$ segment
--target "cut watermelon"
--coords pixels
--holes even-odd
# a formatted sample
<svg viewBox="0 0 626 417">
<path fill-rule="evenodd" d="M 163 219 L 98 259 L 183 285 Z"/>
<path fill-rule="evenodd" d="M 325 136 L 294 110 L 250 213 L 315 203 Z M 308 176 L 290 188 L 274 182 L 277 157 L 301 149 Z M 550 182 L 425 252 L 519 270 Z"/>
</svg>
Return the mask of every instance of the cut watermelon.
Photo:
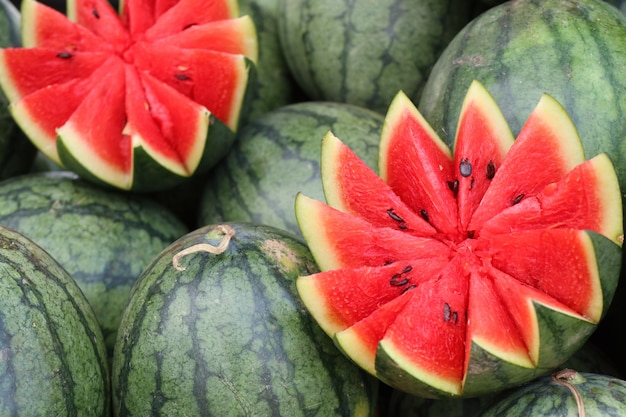
<svg viewBox="0 0 626 417">
<path fill-rule="evenodd" d="M 0 49 L 0 85 L 10 102 L 10 110 L 15 120 L 38 148 L 53 161 L 89 179 L 119 188 L 144 191 L 165 189 L 211 167 L 226 153 L 235 137 L 246 102 L 246 91 L 252 77 L 257 56 L 256 30 L 250 17 L 238 15 L 238 3 L 232 0 L 212 1 L 181 0 L 177 1 L 131 0 L 120 3 L 121 16 L 105 0 L 70 0 L 67 4 L 67 16 L 34 0 L 24 0 L 21 7 L 23 47 Z"/>
<path fill-rule="evenodd" d="M 470 85 L 461 113 L 454 152 L 449 151 L 404 93 L 399 93 L 387 112 L 380 145 L 380 178 L 330 131 L 322 143 L 322 179 L 327 205 L 301 194 L 296 197 L 295 208 L 299 226 L 322 272 L 297 278 L 298 291 L 306 307 L 344 353 L 369 372 L 396 389 L 431 398 L 457 396 L 470 397 L 494 392 L 523 383 L 560 365 L 582 345 L 603 318 L 615 291 L 620 272 L 623 235 L 622 204 L 617 177 L 611 161 L 604 153 L 586 161 L 576 130 L 561 105 L 544 94 L 515 141 L 495 101 L 479 82 Z"/>
</svg>

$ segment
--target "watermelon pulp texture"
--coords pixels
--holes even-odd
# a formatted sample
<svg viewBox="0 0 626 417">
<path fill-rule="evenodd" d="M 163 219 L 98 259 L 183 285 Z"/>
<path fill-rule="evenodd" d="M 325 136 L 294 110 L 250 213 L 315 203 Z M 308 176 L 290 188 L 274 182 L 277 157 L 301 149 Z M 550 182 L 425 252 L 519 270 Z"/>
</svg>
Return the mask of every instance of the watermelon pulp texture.
<svg viewBox="0 0 626 417">
<path fill-rule="evenodd" d="M 36 146 L 52 160 L 88 178 L 124 189 L 157 189 L 170 186 L 214 164 L 228 149 L 239 124 L 250 73 L 257 56 L 256 34 L 253 22 L 248 16 L 239 17 L 237 2 L 232 0 L 158 2 L 147 0 L 130 0 L 121 4 L 119 16 L 106 0 L 72 0 L 67 3 L 67 16 L 33 0 L 24 0 L 21 7 L 23 48 L 5 48 L 0 51 L 0 85 L 8 98 L 13 117 Z"/>
<path fill-rule="evenodd" d="M 472 396 L 493 392 L 529 380 L 559 365 L 584 343 L 606 311 L 616 287 L 621 263 L 622 211 L 619 184 L 610 160 L 604 153 L 586 161 L 575 127 L 559 103 L 544 94 L 515 141 L 495 101 L 480 83 L 474 81 L 466 94 L 453 153 L 439 138 L 403 92 L 394 99 L 387 114 L 380 144 L 379 177 L 329 131 L 322 144 L 322 180 L 327 205 L 301 194 L 296 199 L 296 218 L 322 272 L 298 278 L 298 292 L 316 320 L 349 357 L 392 387 L 426 397 Z"/>
</svg>

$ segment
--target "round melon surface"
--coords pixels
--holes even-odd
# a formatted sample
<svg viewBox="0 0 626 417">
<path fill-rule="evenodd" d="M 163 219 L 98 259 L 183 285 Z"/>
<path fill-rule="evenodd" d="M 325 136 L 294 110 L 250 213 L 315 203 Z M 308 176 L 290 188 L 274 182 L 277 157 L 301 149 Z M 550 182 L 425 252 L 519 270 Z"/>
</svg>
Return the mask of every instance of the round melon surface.
<svg viewBox="0 0 626 417">
<path fill-rule="evenodd" d="M 279 0 L 280 8 L 278 21 L 280 38 L 288 65 L 301 88 L 311 100 L 345 102 L 384 112 L 397 92 L 402 90 L 412 97 L 418 98 L 432 65 L 453 36 L 471 19 L 472 3 L 465 0 L 399 0 L 369 1 L 353 2 L 342 0 Z"/>
<path fill-rule="evenodd" d="M 245 223 L 225 223 L 200 228 L 180 238 L 155 258 L 137 281 L 119 329 L 112 371 L 114 406 L 117 417 L 143 415 L 229 417 L 244 416 L 303 417 L 373 417 L 378 383 L 344 357 L 316 325 L 297 298 L 294 281 L 298 275 L 316 270 L 314 261 L 306 246 L 292 235 L 270 226 Z"/>
<path fill-rule="evenodd" d="M 73 279 L 45 250 L 23 235 L 0 225 L 0 359 L 0 416 L 59 416 L 110 417 L 110 381 L 107 355 L 101 331 L 90 305 Z"/>
<path fill-rule="evenodd" d="M 111 356 L 121 314 L 127 301 L 130 290 L 139 274 L 158 253 L 189 230 L 173 214 L 160 205 L 144 197 L 101 188 L 78 178 L 75 174 L 62 171 L 45 173 L 33 173 L 19 176 L 0 182 L 0 224 L 18 231 L 31 239 L 53 256 L 69 273 L 77 283 L 91 305 L 100 324 L 105 341 Z"/>
<path fill-rule="evenodd" d="M 324 198 L 320 180 L 320 140 L 330 130 L 343 137 L 348 144 L 373 168 L 377 166 L 379 138 L 384 116 L 367 109 L 342 103 L 320 102 L 301 102 L 279 108 L 246 125 L 240 130 L 237 141 L 228 155 L 211 171 L 203 190 L 200 203 L 199 226 L 226 221 L 250 221 L 274 226 L 300 235 L 293 208 L 293 201 L 299 191 L 318 198 Z"/>
<path fill-rule="evenodd" d="M 540 415 L 544 417 L 620 417 L 626 414 L 626 381 L 607 375 L 584 372 L 566 368 L 556 372 L 551 375 L 542 377 L 508 393 L 482 412 L 481 417 L 528 417 Z"/>
</svg>

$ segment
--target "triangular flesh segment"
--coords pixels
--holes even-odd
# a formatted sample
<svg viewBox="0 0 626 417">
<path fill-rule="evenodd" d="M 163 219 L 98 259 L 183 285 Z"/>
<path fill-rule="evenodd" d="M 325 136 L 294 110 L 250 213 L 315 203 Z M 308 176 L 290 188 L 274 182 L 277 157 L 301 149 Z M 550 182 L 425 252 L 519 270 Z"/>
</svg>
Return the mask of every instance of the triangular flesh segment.
<svg viewBox="0 0 626 417">
<path fill-rule="evenodd" d="M 362 218 L 376 227 L 388 227 L 418 236 L 433 236 L 437 233 L 434 228 L 407 206 L 380 177 L 349 148 L 329 131 L 323 139 L 321 155 L 321 176 L 326 202 L 331 206 L 346 213 Z"/>
<path fill-rule="evenodd" d="M 371 374 L 376 376 L 376 370 L 375 366 L 377 349 L 380 341 L 384 336 L 387 329 L 395 320 L 407 303 L 411 298 L 411 294 L 404 294 L 383 305 L 368 316 L 346 329 L 338 332 L 333 335 L 336 343 L 342 351 L 356 363 Z"/>
<path fill-rule="evenodd" d="M 414 259 L 449 258 L 450 250 L 447 245 L 435 239 L 416 237 L 403 232 L 387 228 L 376 228 L 366 221 L 335 209 L 321 202 L 300 194 L 296 198 L 295 207 L 296 217 L 303 235 L 308 243 L 320 269 L 324 271 L 335 269 L 365 266 L 373 266 L 378 267 L 401 260 Z"/>
<path fill-rule="evenodd" d="M 235 0 L 204 2 L 199 8 L 197 0 L 181 0 L 159 16 L 154 25 L 144 32 L 146 41 L 153 41 L 182 31 L 194 25 L 199 25 L 220 20 L 229 19 L 239 17 L 237 3 Z"/>
<path fill-rule="evenodd" d="M 450 185 L 455 179 L 452 156 L 449 148 L 438 136 L 406 95 L 400 91 L 396 96 L 389 107 L 382 131 L 379 152 L 379 174 L 402 200 L 417 213 L 422 213 L 438 231 L 455 238 L 457 233 L 457 206 L 455 197 Z"/>
<path fill-rule="evenodd" d="M 471 216 L 478 206 L 483 196 L 500 166 L 513 142 L 514 138 L 506 120 L 494 99 L 480 83 L 474 81 L 469 88 L 461 109 L 456 135 L 454 151 L 454 166 L 456 170 L 458 183 L 454 184 L 457 195 L 459 218 L 459 230 L 468 230 L 468 226 Z"/>
<path fill-rule="evenodd" d="M 589 321 L 598 322 L 603 310 L 603 296 L 594 246 L 587 232 L 573 229 L 549 229 L 545 230 L 531 230 L 481 238 L 488 248 L 493 267 L 502 271 L 523 283 L 534 288 L 566 306 L 580 315 L 586 317 Z"/>
<path fill-rule="evenodd" d="M 373 313 L 378 309 L 421 283 L 438 275 L 448 262 L 445 258 L 405 260 L 379 267 L 368 267 L 346 268 L 322 272 L 311 275 L 299 277 L 297 281 L 298 292 L 308 309 L 324 329 L 331 335 L 352 325 Z"/>
<path fill-rule="evenodd" d="M 58 129 L 58 140 L 77 161 L 89 161 L 89 165 L 85 168 L 107 182 L 123 189 L 128 189 L 132 183 L 132 163 L 130 138 L 122 133 L 126 122 L 125 99 L 125 64 L 120 60 L 116 60 L 114 65 L 110 66 L 109 70 L 92 89 L 66 123 Z"/>
<path fill-rule="evenodd" d="M 584 318 L 580 316 L 574 311 L 541 291 L 529 286 L 506 274 L 496 270 L 490 273 L 494 281 L 494 285 L 500 298 L 510 313 L 527 347 L 530 358 L 533 364 L 537 364 L 541 361 L 540 354 L 540 336 L 539 325 L 536 310 L 535 303 L 542 304 L 556 311 L 559 311 L 566 315 Z"/>
<path fill-rule="evenodd" d="M 536 196 L 525 199 L 518 204 L 508 208 L 485 222 L 480 232 L 481 236 L 506 233 L 532 229 L 551 228 L 567 228 L 592 230 L 605 236 L 621 246 L 623 234 L 622 209 L 621 199 L 612 197 L 620 194 L 618 180 L 612 163 L 606 154 L 600 154 L 577 166 L 558 182 L 549 184 Z"/>
<path fill-rule="evenodd" d="M 207 50 L 187 49 L 142 43 L 136 43 L 132 49 L 134 62 L 137 67 L 189 97 L 194 101 L 206 108 L 233 131 L 237 130 L 241 106 L 244 98 L 248 75 L 248 67 L 243 56 L 229 54 Z M 210 80 L 198 84 L 198 80 Z"/>
<path fill-rule="evenodd" d="M 553 98 L 544 94 L 522 128 L 500 168 L 496 173 L 479 206 L 472 217 L 468 230 L 479 230 L 485 222 L 505 209 L 520 202 L 525 198 L 536 195 L 547 185 L 560 180 L 577 165 L 585 161 L 583 147 L 575 127 L 564 108 Z M 532 175 L 528 169 L 520 169 L 530 165 L 542 171 L 540 175 Z"/>
<path fill-rule="evenodd" d="M 201 25 L 195 25 L 181 32 L 160 39 L 154 42 L 155 44 L 169 46 L 184 49 L 201 49 L 217 51 L 232 54 L 238 54 L 246 56 L 254 62 L 257 62 L 258 54 L 255 29 L 253 21 L 249 16 L 244 16 L 234 19 L 223 20 Z"/>
<path fill-rule="evenodd" d="M 502 301 L 492 278 L 481 273 L 473 272 L 471 276 L 468 305 L 468 322 L 466 367 L 471 355 L 470 347 L 475 343 L 493 355 L 506 361 L 524 367 L 533 367 L 534 365 L 528 354 L 528 349 L 517 325 L 508 308 L 507 304 Z"/>
<path fill-rule="evenodd" d="M 403 370 L 417 379 L 439 390 L 460 396 L 464 370 L 466 333 L 467 327 L 467 299 L 469 280 L 459 264 L 452 262 L 443 270 L 438 278 L 427 281 L 407 293 L 411 295 L 411 299 L 386 331 L 379 348 Z"/>
<path fill-rule="evenodd" d="M 134 148 L 141 146 L 152 158 L 170 171 L 181 176 L 187 176 L 194 172 L 199 163 L 208 129 L 209 119 L 208 111 L 177 91 L 146 74 L 139 76 L 133 67 L 126 66 L 127 92 L 126 96 L 128 121 L 124 129 L 125 133 L 130 136 Z"/>
<path fill-rule="evenodd" d="M 23 0 L 21 6 L 22 44 L 23 48 L 44 47 L 55 49 L 60 52 L 92 51 L 113 52 L 113 46 L 84 27 L 68 19 L 66 15 L 49 6 L 34 0 Z"/>
<path fill-rule="evenodd" d="M 16 101 L 11 103 L 9 108 L 13 117 L 18 124 L 42 153 L 60 165 L 56 146 L 57 134 L 57 129 L 66 123 L 72 114 L 101 79 L 105 78 L 111 69 L 117 65 L 114 59 L 105 62 L 87 78 L 75 78 L 63 83 L 54 83 L 44 88 L 38 89 Z"/>
<path fill-rule="evenodd" d="M 6 95 L 10 102 L 14 102 L 29 94 L 41 89 L 48 88 L 55 84 L 68 82 L 73 80 L 86 78 L 103 65 L 111 55 L 107 53 L 95 52 L 83 52 L 67 55 L 55 49 L 49 48 L 6 48 L 0 50 L 0 82 Z M 33 66 L 33 62 L 37 62 L 37 66 Z"/>
<path fill-rule="evenodd" d="M 128 45 L 130 41 L 129 33 L 122 23 L 117 12 L 107 0 L 68 0 L 66 4 L 68 19 L 86 28 L 94 34 L 103 39 L 105 43 L 111 44 L 117 52 L 122 52 Z"/>
</svg>

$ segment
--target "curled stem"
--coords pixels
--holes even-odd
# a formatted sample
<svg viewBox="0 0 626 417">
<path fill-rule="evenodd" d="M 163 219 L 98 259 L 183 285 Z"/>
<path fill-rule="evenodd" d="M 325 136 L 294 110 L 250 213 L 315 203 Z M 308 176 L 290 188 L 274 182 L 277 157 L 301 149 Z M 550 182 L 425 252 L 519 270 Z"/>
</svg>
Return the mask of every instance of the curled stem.
<svg viewBox="0 0 626 417">
<path fill-rule="evenodd" d="M 564 369 L 560 371 L 552 374 L 552 380 L 556 383 L 562 385 L 566 387 L 571 391 L 575 398 L 578 410 L 578 417 L 585 417 L 586 415 L 584 404 L 581 394 L 578 390 L 570 381 L 576 377 L 577 373 L 575 370 L 569 369 Z"/>
<path fill-rule="evenodd" d="M 226 225 L 219 225 L 214 229 L 217 230 L 222 237 L 222 239 L 217 246 L 207 243 L 200 243 L 184 249 L 175 254 L 172 259 L 172 263 L 175 269 L 179 271 L 187 269 L 179 264 L 181 258 L 189 254 L 200 252 L 205 252 L 213 254 L 221 254 L 227 249 L 231 238 L 235 233 L 234 229 L 230 226 Z"/>
</svg>

